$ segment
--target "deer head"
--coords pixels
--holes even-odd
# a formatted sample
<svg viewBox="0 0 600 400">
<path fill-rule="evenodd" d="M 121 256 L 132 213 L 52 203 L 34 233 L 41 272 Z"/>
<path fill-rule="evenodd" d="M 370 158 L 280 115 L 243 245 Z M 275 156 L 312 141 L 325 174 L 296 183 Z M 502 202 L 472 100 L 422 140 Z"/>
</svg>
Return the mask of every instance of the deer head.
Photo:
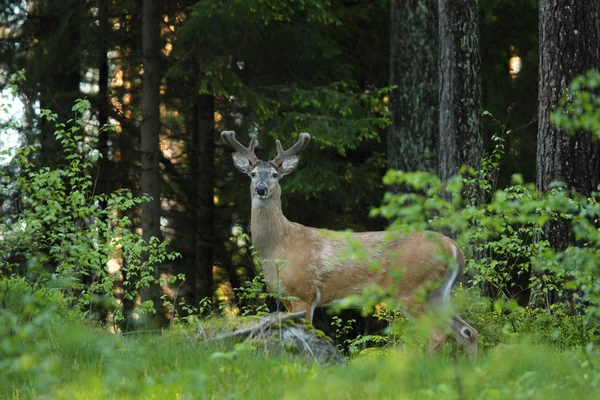
<svg viewBox="0 0 600 400">
<path fill-rule="evenodd" d="M 232 155 L 234 166 L 240 171 L 248 175 L 251 179 L 251 192 L 254 197 L 262 201 L 266 201 L 270 199 L 274 193 L 280 194 L 279 180 L 294 171 L 298 164 L 300 159 L 297 154 L 310 142 L 310 135 L 307 133 L 301 133 L 297 142 L 292 147 L 287 150 L 283 150 L 280 140 L 276 140 L 277 152 L 277 156 L 268 162 L 259 160 L 254 151 L 257 142 L 255 136 L 252 138 L 248 147 L 243 146 L 235 137 L 235 131 L 224 131 L 221 135 L 225 142 L 231 146 L 235 151 Z"/>
</svg>

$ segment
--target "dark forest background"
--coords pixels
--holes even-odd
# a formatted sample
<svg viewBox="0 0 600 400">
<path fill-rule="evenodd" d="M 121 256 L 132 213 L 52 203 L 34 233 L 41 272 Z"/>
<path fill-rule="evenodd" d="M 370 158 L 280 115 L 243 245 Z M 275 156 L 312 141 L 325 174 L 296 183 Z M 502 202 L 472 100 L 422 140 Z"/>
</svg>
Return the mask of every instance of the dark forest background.
<svg viewBox="0 0 600 400">
<path fill-rule="evenodd" d="M 182 257 L 160 264 L 161 276 L 186 275 L 177 293 L 192 305 L 207 297 L 235 302 L 236 290 L 258 273 L 240 232 L 249 232 L 250 204 L 247 178 L 233 170 L 229 149 L 219 137 L 222 130 L 235 130 L 242 144 L 258 136 L 260 158 L 273 157 L 277 138 L 287 147 L 295 142 L 300 132 L 309 132 L 313 139 L 304 153 L 297 172 L 283 181 L 283 211 L 290 220 L 311 226 L 340 230 L 384 230 L 390 223 L 385 219 L 368 217 L 372 208 L 379 206 L 386 190 L 382 178 L 388 168 L 429 171 L 445 179 L 457 173 L 462 163 L 480 169 L 482 157 L 494 149 L 496 135 L 505 140 L 496 183 L 499 190 L 509 185 L 514 173 L 546 190 L 538 174 L 540 163 L 538 147 L 540 59 L 539 5 L 533 0 L 447 1 L 443 14 L 435 0 L 227 1 L 39 0 L 27 1 L 0 1 L 0 88 L 14 87 L 24 110 L 3 126 L 19 138 L 18 147 L 34 146 L 39 151 L 29 160 L 35 168 L 54 167 L 65 162 L 53 124 L 40 117 L 40 109 L 53 110 L 59 122 L 73 118 L 72 107 L 77 99 L 87 98 L 92 106 L 86 116 L 85 135 L 97 138 L 96 148 L 102 156 L 93 174 L 95 193 L 109 193 L 124 188 L 151 195 L 154 200 L 127 212 L 134 228 L 148 240 L 152 235 L 166 240 Z M 596 33 L 583 50 L 596 56 L 589 64 L 568 69 L 573 77 L 597 66 L 597 19 L 592 21 Z M 19 215 L 20 203 L 5 191 L 2 200 L 3 216 Z M 576 16 L 596 15 L 596 3 L 587 1 Z M 14 163 L 1 164 L 5 174 L 14 178 L 22 172 Z M 114 124 L 115 130 L 99 130 L 104 124 Z M 27 269 L 27 260 L 20 260 L 23 272 Z M 558 174 L 543 179 L 566 179 Z M 450 75 L 454 86 L 446 88 Z"/>
</svg>

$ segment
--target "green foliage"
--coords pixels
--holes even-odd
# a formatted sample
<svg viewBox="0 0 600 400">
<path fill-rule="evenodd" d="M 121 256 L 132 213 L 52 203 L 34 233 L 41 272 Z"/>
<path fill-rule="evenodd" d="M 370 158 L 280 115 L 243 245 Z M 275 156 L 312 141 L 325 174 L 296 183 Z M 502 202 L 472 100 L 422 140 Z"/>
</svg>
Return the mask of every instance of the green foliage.
<svg viewBox="0 0 600 400">
<path fill-rule="evenodd" d="M 0 387 L 10 388 L 16 382 L 22 382 L 25 377 L 31 375 L 40 377 L 36 380 L 36 389 L 42 389 L 54 379 L 49 378 L 57 368 L 57 360 L 50 356 L 52 350 L 50 341 L 44 339 L 46 327 L 58 321 L 68 319 L 70 312 L 68 303 L 58 290 L 41 287 L 35 287 L 23 278 L 0 277 L 0 372 Z"/>
<path fill-rule="evenodd" d="M 513 176 L 512 185 L 496 191 L 497 172 L 504 149 L 505 136 L 494 136 L 495 149 L 483 159 L 483 170 L 475 172 L 463 168 L 462 174 L 444 182 L 432 174 L 416 172 L 388 171 L 383 183 L 406 189 L 398 194 L 386 193 L 382 206 L 371 211 L 372 216 L 381 216 L 392 221 L 390 229 L 394 231 L 430 230 L 452 232 L 463 249 L 467 250 L 467 270 L 470 284 L 483 290 L 491 298 L 505 303 L 530 307 L 522 310 L 500 306 L 500 309 L 521 322 L 511 324 L 519 334 L 527 334 L 539 328 L 538 336 L 553 335 L 557 328 L 543 323 L 544 317 L 566 325 L 559 329 L 564 342 L 574 346 L 583 345 L 582 340 L 590 341 L 598 328 L 597 324 L 600 308 L 600 291 L 598 266 L 600 262 L 599 239 L 600 208 L 596 191 L 589 198 L 569 192 L 558 182 L 549 193 L 538 193 L 533 184 L 524 184 L 521 175 Z M 554 251 L 544 237 L 546 223 L 559 219 L 567 220 L 575 233 L 576 243 L 562 251 Z M 478 312 L 482 322 L 477 327 L 485 326 L 498 311 L 489 307 Z M 556 311 L 556 299 L 564 299 L 569 306 Z M 567 334 L 562 330 L 570 328 L 575 332 Z M 516 324 L 525 328 L 516 329 Z M 499 337 L 494 343 L 503 341 Z M 555 343 L 544 338 L 544 342 Z"/>
<path fill-rule="evenodd" d="M 325 392 L 330 399 L 433 398 L 455 399 L 464 398 L 501 399 L 509 398 L 570 399 L 594 398 L 600 389 L 599 356 L 593 351 L 560 351 L 553 347 L 516 343 L 500 346 L 485 353 L 475 362 L 427 356 L 415 351 L 387 351 L 383 353 L 371 352 L 356 358 L 348 365 L 323 368 L 291 354 L 265 355 L 247 343 L 234 346 L 202 344 L 169 332 L 154 336 L 140 334 L 119 336 L 93 330 L 72 322 L 67 325 L 57 323 L 38 329 L 36 343 L 45 346 L 45 357 L 51 367 L 41 370 L 41 364 L 33 364 L 36 370 L 14 370 L 9 374 L 0 374 L 0 398 L 70 398 L 171 399 L 174 395 L 183 398 L 252 398 L 270 399 L 293 398 L 321 398 Z"/>
<path fill-rule="evenodd" d="M 547 348 L 516 346 L 498 348 L 476 364 L 464 363 L 427 357 L 411 352 L 388 352 L 383 356 L 379 355 L 367 356 L 357 360 L 341 372 L 341 368 L 329 369 L 301 387 L 294 387 L 289 397 L 298 399 L 319 397 L 319 393 L 327 393 L 327 399 L 372 399 L 385 398 L 458 399 L 464 398 L 487 399 L 520 398 L 553 399 L 594 397 L 599 387 L 599 376 L 593 361 L 576 352 L 560 352 Z"/>
<path fill-rule="evenodd" d="M 472 292 L 478 292 L 477 288 L 473 287 L 466 291 L 458 290 L 454 297 L 462 310 L 461 315 L 472 325 L 477 327 L 479 335 L 479 348 L 484 354 L 497 346 L 520 344 L 526 343 L 547 346 L 560 350 L 586 349 L 594 343 L 599 331 L 598 324 L 587 324 L 585 315 L 578 313 L 573 314 L 569 304 L 563 303 L 552 304 L 548 308 L 520 307 L 515 300 L 507 301 L 503 299 L 495 300 Z"/>
<path fill-rule="evenodd" d="M 290 145 L 300 132 L 310 132 L 313 136 L 312 144 L 301 154 L 306 166 L 285 181 L 284 208 L 291 210 L 290 219 L 308 224 L 310 219 L 327 220 L 329 228 L 345 227 L 362 228 L 369 223 L 365 212 L 361 221 L 348 219 L 352 210 L 365 209 L 380 199 L 382 187 L 379 177 L 386 163 L 381 133 L 389 123 L 385 98 L 388 88 L 387 62 L 381 56 L 387 47 L 387 41 L 378 40 L 375 31 L 388 33 L 387 2 L 353 3 L 321 1 L 268 2 L 253 0 L 222 3 L 211 1 L 196 1 L 176 35 L 172 63 L 166 76 L 174 83 L 186 82 L 183 89 L 196 96 L 198 92 L 219 99 L 218 110 L 223 119 L 219 121 L 219 129 L 235 129 L 242 141 L 255 134 L 259 138 L 261 158 L 273 157 L 275 150 L 275 139 L 279 139 L 285 147 Z M 234 204 L 246 205 L 247 193 L 232 185 L 233 193 L 227 193 L 226 199 L 235 199 Z M 367 195 L 356 198 L 358 191 L 364 191 Z M 176 95 L 180 104 L 181 91 L 177 91 Z M 302 209 L 313 209 L 310 215 Z M 380 24 L 372 21 L 386 21 Z"/>
<path fill-rule="evenodd" d="M 353 325 L 356 321 L 352 319 L 345 321 L 337 315 L 333 315 L 331 318 L 330 325 L 333 329 L 332 337 L 336 343 L 337 346 L 342 352 L 348 344 L 354 342 L 354 340 L 348 339 L 345 337 L 354 329 Z"/>
<path fill-rule="evenodd" d="M 462 195 L 463 179 L 457 176 L 444 185 L 436 176 L 419 172 L 409 173 L 390 171 L 384 179 L 386 183 L 410 187 L 412 191 L 396 195 L 386 194 L 383 206 L 373 211 L 372 215 L 381 215 L 392 220 L 392 229 L 403 231 L 418 229 L 444 230 L 454 232 L 463 248 L 470 251 L 467 263 L 473 285 L 491 285 L 491 295 L 510 300 L 519 295 L 522 290 L 532 291 L 531 297 L 543 307 L 551 291 L 559 296 L 566 295 L 564 291 L 567 287 L 579 293 L 569 300 L 585 311 L 590 323 L 598 312 L 598 301 L 597 266 L 600 261 L 597 245 L 600 233 L 596 227 L 600 213 L 595 193 L 588 199 L 558 188 L 546 194 L 538 194 L 532 185 L 523 185 L 517 176 L 513 185 L 493 193 L 489 202 L 470 206 Z M 581 246 L 572 246 L 561 252 L 554 252 L 543 238 L 544 225 L 549 221 L 561 217 L 569 220 Z M 521 274 L 525 275 L 524 287 L 515 291 L 515 283 Z"/>
<path fill-rule="evenodd" d="M 551 122 L 561 128 L 565 129 L 571 133 L 578 131 L 583 131 L 590 132 L 596 140 L 600 140 L 600 97 L 597 92 L 600 87 L 600 72 L 594 70 L 590 70 L 585 74 L 579 76 L 572 80 L 568 88 L 559 101 L 559 105 L 555 111 L 551 114 Z"/>
<path fill-rule="evenodd" d="M 282 297 L 282 289 L 270 291 L 267 291 L 263 273 L 259 272 L 253 279 L 243 282 L 242 286 L 233 289 L 235 295 L 235 300 L 230 299 L 218 300 L 215 305 L 213 300 L 209 298 L 200 299 L 197 305 L 188 304 L 184 298 L 180 300 L 177 308 L 173 308 L 173 315 L 175 323 L 180 323 L 187 325 L 198 322 L 200 320 L 222 316 L 253 316 L 269 313 L 268 299 L 274 299 L 278 302 L 289 297 Z"/>
<path fill-rule="evenodd" d="M 258 315 L 262 313 L 268 313 L 269 309 L 266 303 L 267 298 L 275 294 L 266 291 L 263 274 L 261 273 L 254 277 L 251 281 L 246 281 L 241 287 L 233 289 L 236 293 L 240 310 L 240 315 Z"/>
<path fill-rule="evenodd" d="M 3 214 L 0 220 L 0 268 L 6 272 L 24 274 L 32 283 L 62 290 L 71 307 L 98 318 L 98 312 L 115 311 L 115 321 L 121 323 L 124 317 L 116 301 L 115 287 L 119 283 L 124 290 L 121 298 L 132 301 L 140 294 L 140 290 L 155 283 L 154 266 L 175 258 L 179 255 L 169 251 L 165 242 L 161 243 L 154 237 L 147 244 L 133 230 L 127 213 L 148 198 L 136 197 L 127 189 L 108 194 L 96 194 L 92 170 L 101 153 L 94 149 L 96 138 L 86 133 L 86 116 L 91 108 L 88 100 L 78 100 L 72 109 L 77 118 L 58 123 L 56 115 L 47 110 L 41 111 L 44 118 L 56 126 L 55 136 L 62 146 L 65 164 L 55 168 L 43 167 L 37 170 L 30 161 L 36 155 L 36 147 L 30 146 L 18 150 L 13 161 L 20 172 L 14 183 L 6 173 L 0 177 L 7 184 L 2 186 L 1 195 L 6 198 L 18 198 L 17 210 Z M 138 312 L 155 312 L 152 301 L 140 304 Z M 110 271 L 108 265 L 122 263 L 121 275 L 118 270 Z M 101 131 L 113 129 L 106 125 Z"/>
</svg>

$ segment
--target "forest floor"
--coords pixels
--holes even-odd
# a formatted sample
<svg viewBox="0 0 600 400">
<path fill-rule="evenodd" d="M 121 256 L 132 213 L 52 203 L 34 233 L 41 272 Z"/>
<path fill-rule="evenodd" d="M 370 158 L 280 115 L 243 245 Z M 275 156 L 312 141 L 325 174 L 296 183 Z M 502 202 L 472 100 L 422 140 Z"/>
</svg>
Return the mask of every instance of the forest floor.
<svg viewBox="0 0 600 400">
<path fill-rule="evenodd" d="M 173 329 L 160 334 L 145 334 L 115 335 L 77 323 L 50 325 L 39 332 L 29 354 L 25 353 L 0 386 L 0 397 L 20 399 L 37 398 L 62 399 L 361 399 L 589 399 L 597 399 L 600 392 L 600 357 L 597 351 L 580 349 L 567 351 L 528 343 L 500 345 L 481 352 L 477 360 L 468 360 L 463 355 L 453 356 L 451 352 L 432 357 L 420 350 L 404 348 L 365 352 L 350 359 L 347 365 L 321 366 L 314 362 L 285 354 L 268 354 L 246 343 L 201 343 L 183 330 Z"/>
</svg>

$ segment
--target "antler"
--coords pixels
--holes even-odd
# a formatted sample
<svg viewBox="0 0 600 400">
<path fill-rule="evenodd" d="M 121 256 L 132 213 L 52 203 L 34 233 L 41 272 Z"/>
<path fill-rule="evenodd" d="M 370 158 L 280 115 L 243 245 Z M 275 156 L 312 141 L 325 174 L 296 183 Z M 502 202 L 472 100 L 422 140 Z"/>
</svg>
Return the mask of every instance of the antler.
<svg viewBox="0 0 600 400">
<path fill-rule="evenodd" d="M 222 131 L 221 136 L 227 144 L 239 153 L 244 156 L 248 159 L 251 165 L 253 165 L 259 161 L 258 157 L 254 154 L 254 149 L 256 145 L 256 136 L 252 136 L 250 143 L 248 147 L 244 147 L 235 137 L 236 134 L 235 131 Z"/>
<path fill-rule="evenodd" d="M 309 142 L 311 138 L 308 133 L 301 133 L 297 142 L 289 149 L 284 151 L 281 144 L 279 140 L 276 140 L 277 156 L 269 162 L 278 167 L 280 167 L 284 160 L 300 152 Z"/>
</svg>

